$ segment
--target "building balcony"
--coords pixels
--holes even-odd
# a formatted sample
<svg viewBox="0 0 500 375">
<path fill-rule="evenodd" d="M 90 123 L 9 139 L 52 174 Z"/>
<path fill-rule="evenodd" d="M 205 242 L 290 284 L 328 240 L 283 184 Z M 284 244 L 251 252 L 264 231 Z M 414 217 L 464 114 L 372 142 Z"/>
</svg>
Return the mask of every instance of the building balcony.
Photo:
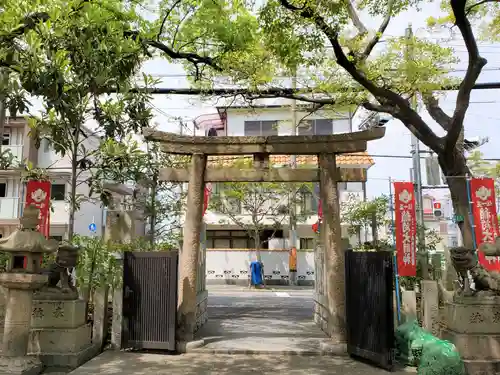
<svg viewBox="0 0 500 375">
<path fill-rule="evenodd" d="M 0 219 L 8 220 L 17 219 L 19 218 L 19 202 L 20 202 L 19 198 L 11 197 L 3 197 L 5 198 L 0 198 Z"/>
<path fill-rule="evenodd" d="M 6 150 L 8 150 L 11 152 L 15 159 L 15 162 L 21 162 L 23 159 L 23 145 L 5 145 L 1 146 L 2 153 L 3 152 Z"/>
</svg>

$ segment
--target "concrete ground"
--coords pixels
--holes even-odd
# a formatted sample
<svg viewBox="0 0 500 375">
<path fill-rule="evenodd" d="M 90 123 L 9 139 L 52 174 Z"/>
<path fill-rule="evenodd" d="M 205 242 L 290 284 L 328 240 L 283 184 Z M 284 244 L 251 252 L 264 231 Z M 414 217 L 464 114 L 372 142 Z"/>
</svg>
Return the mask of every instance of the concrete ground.
<svg viewBox="0 0 500 375">
<path fill-rule="evenodd" d="M 263 374 L 316 375 L 398 375 L 409 374 L 405 371 L 389 372 L 351 359 L 347 357 L 331 357 L 252 355 L 217 355 L 206 353 L 196 353 L 172 356 L 157 354 L 145 354 L 107 351 L 70 373 L 70 375 L 157 375 L 204 375 Z"/>
<path fill-rule="evenodd" d="M 278 288 L 254 291 L 234 286 L 218 286 L 209 288 L 208 307 L 209 321 L 198 333 L 198 338 L 203 338 L 207 344 L 196 352 L 180 355 L 107 351 L 70 373 L 70 375 L 89 375 L 93 374 L 118 375 L 135 375 L 166 374 L 170 375 L 233 374 L 270 374 L 283 373 L 293 375 L 367 375 L 377 375 L 388 374 L 387 371 L 346 356 L 319 355 L 323 344 L 329 344 L 329 339 L 312 322 L 313 301 L 311 288 Z M 390 374 L 399 375 L 415 372 L 414 368 L 406 370 L 401 369 Z M 50 375 L 63 375 L 58 373 Z"/>
<path fill-rule="evenodd" d="M 203 350 L 223 354 L 258 354 L 279 353 L 284 354 L 297 353 L 301 354 L 321 351 L 323 346 L 329 343 L 329 338 L 313 323 L 313 290 L 309 288 L 275 288 L 268 290 L 255 290 L 234 286 L 210 286 L 208 300 L 208 321 L 197 334 L 197 339 L 205 339 Z"/>
</svg>

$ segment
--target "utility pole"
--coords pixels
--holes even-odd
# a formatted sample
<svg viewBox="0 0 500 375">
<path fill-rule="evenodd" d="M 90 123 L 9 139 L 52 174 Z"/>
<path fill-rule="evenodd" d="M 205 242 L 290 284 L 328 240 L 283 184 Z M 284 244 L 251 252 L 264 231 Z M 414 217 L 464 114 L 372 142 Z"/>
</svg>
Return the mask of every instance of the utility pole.
<svg viewBox="0 0 500 375">
<path fill-rule="evenodd" d="M 294 188 L 290 189 L 290 193 L 289 234 L 290 249 L 289 260 L 289 281 L 292 286 L 297 284 L 297 233 L 296 227 L 297 225 L 296 214 L 296 200 L 295 198 L 297 193 Z M 297 135 L 297 125 L 296 100 L 293 98 L 291 105 L 291 115 L 292 135 Z M 295 66 L 293 71 L 292 80 L 292 89 L 297 90 L 297 70 Z M 291 168 L 293 169 L 297 167 L 296 155 L 291 155 Z"/>
<path fill-rule="evenodd" d="M 416 203 L 417 227 L 418 251 L 420 258 L 422 274 L 422 279 L 428 279 L 427 253 L 425 245 L 425 236 L 424 219 L 423 204 L 422 181 L 420 159 L 420 143 L 417 137 L 412 132 L 411 137 L 411 150 L 413 165 L 413 173 L 415 189 Z M 406 57 L 408 61 L 414 60 L 414 54 L 413 47 L 411 46 L 413 35 L 412 27 L 410 23 L 406 30 L 407 46 Z M 412 109 L 417 110 L 418 106 L 416 94 L 411 97 L 411 105 Z"/>
<path fill-rule="evenodd" d="M 183 210 L 182 210 L 184 199 L 184 183 L 180 183 L 180 194 L 181 208 L 178 213 L 179 233 L 179 250 L 182 250 L 182 235 L 183 237 L 182 226 L 179 224 L 181 223 L 182 215 Z M 183 136 L 183 132 L 184 124 L 181 118 L 179 118 L 179 135 Z"/>
</svg>

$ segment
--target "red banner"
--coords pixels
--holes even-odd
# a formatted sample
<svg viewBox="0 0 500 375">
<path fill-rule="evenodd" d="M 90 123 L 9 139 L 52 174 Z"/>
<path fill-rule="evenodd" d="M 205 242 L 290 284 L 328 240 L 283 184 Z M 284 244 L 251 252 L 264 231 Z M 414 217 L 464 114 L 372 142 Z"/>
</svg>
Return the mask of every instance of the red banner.
<svg viewBox="0 0 500 375">
<path fill-rule="evenodd" d="M 33 205 L 39 209 L 39 213 L 40 223 L 38 227 L 39 232 L 47 238 L 49 237 L 50 217 L 50 203 L 51 187 L 51 183 L 47 181 L 27 181 L 26 192 L 25 207 Z"/>
<path fill-rule="evenodd" d="M 499 234 L 499 228 L 496 208 L 496 204 L 494 180 L 489 178 L 483 178 L 479 179 L 471 179 L 470 184 L 470 189 L 472 205 L 472 211 L 475 227 L 474 229 L 477 249 L 482 243 L 494 243 Z M 478 258 L 481 265 L 486 269 L 490 271 L 500 271 L 500 257 L 488 257 L 487 259 L 482 251 L 478 251 Z"/>
<path fill-rule="evenodd" d="M 416 254 L 417 230 L 414 187 L 412 182 L 394 182 L 395 200 L 395 224 L 396 246 L 398 273 L 399 276 L 416 276 L 417 263 Z"/>
</svg>

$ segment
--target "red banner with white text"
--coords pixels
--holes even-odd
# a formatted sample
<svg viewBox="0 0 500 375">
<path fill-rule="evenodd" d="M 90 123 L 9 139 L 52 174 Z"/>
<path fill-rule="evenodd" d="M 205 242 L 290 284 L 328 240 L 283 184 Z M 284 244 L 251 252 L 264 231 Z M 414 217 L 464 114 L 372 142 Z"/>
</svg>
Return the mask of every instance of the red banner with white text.
<svg viewBox="0 0 500 375">
<path fill-rule="evenodd" d="M 39 216 L 40 222 L 38 228 L 39 232 L 47 238 L 49 237 L 50 217 L 50 203 L 51 187 L 51 183 L 47 181 L 28 181 L 26 187 L 26 192 L 25 207 L 33 205 L 39 209 Z"/>
<path fill-rule="evenodd" d="M 475 178 L 470 180 L 470 189 L 472 205 L 472 212 L 475 226 L 474 230 L 476 239 L 476 244 L 477 248 L 484 243 L 494 243 L 499 234 L 499 228 L 496 208 L 496 204 L 494 180 L 490 178 Z M 478 258 L 481 265 L 486 269 L 490 271 L 500 271 L 500 257 L 486 257 L 482 251 L 478 251 Z"/>
<path fill-rule="evenodd" d="M 395 220 L 396 249 L 398 273 L 399 276 L 416 276 L 417 262 L 416 246 L 417 240 L 417 233 L 416 212 L 414 188 L 413 183 L 409 182 L 394 182 Z"/>
</svg>

